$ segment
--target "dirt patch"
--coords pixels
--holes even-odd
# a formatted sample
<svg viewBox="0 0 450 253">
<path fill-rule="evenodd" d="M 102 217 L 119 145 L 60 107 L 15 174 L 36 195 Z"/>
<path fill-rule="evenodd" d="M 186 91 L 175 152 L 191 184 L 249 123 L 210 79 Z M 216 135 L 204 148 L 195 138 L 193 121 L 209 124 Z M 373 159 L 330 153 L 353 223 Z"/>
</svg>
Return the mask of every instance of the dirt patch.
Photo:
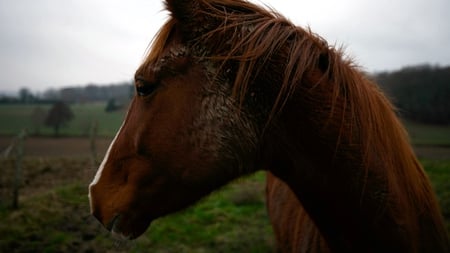
<svg viewBox="0 0 450 253">
<path fill-rule="evenodd" d="M 89 138 L 83 138 L 69 137 L 59 138 L 37 137 L 29 137 L 25 139 L 24 146 L 24 155 L 34 157 L 70 157 L 91 156 L 91 144 Z M 110 138 L 97 138 L 95 142 L 97 156 L 103 156 L 112 139 Z M 15 138 L 9 137 L 0 137 L 0 152 L 2 152 L 8 148 L 13 142 Z"/>
<path fill-rule="evenodd" d="M 32 196 L 38 195 L 60 186 L 67 185 L 77 182 L 82 182 L 87 185 L 92 179 L 105 152 L 111 141 L 111 138 L 98 138 L 95 143 L 96 144 L 97 162 L 92 161 L 92 156 L 89 138 L 46 138 L 33 137 L 25 139 L 24 146 L 24 157 L 22 161 L 20 187 L 20 197 L 21 201 Z M 10 137 L 0 137 L 0 169 L 1 173 L 0 182 L 0 205 L 9 205 L 12 199 L 13 187 L 16 183 L 16 157 L 14 151 L 10 152 L 8 157 L 4 158 L 4 151 L 14 142 L 14 138 Z"/>
<path fill-rule="evenodd" d="M 39 158 L 27 157 L 22 161 L 20 187 L 20 194 L 21 198 L 25 198 L 43 193 L 60 186 L 67 185 L 77 182 L 82 182 L 86 184 L 92 179 L 98 166 L 92 164 L 91 160 L 88 158 L 54 158 L 50 157 L 46 158 Z M 2 159 L 2 176 L 0 179 L 0 197 L 2 200 L 12 198 L 12 191 L 15 180 L 16 164 L 14 159 Z"/>
</svg>

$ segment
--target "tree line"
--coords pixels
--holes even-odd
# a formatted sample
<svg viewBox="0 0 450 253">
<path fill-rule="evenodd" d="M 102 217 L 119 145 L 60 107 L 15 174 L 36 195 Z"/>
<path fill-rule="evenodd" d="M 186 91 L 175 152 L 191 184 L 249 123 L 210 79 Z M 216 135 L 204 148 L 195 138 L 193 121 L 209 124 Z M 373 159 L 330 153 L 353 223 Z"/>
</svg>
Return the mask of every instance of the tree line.
<svg viewBox="0 0 450 253">
<path fill-rule="evenodd" d="M 406 67 L 397 71 L 389 72 L 376 73 L 375 78 L 382 89 L 386 92 L 398 109 L 401 116 L 414 121 L 433 124 L 450 124 L 450 66 L 443 67 L 428 65 L 420 65 L 418 66 Z"/>
<path fill-rule="evenodd" d="M 81 103 L 104 102 L 111 100 L 113 100 L 117 103 L 126 103 L 134 95 L 134 89 L 131 82 L 116 83 L 118 84 L 102 85 L 90 84 L 83 86 L 78 86 L 66 87 L 59 89 L 48 89 L 42 92 L 32 92 L 29 88 L 25 87 L 20 88 L 17 96 L 5 96 L 7 95 L 0 96 L 0 104 L 9 104 L 13 103 L 28 104 L 52 104 L 57 101 L 61 101 L 69 104 L 74 103 Z"/>
</svg>

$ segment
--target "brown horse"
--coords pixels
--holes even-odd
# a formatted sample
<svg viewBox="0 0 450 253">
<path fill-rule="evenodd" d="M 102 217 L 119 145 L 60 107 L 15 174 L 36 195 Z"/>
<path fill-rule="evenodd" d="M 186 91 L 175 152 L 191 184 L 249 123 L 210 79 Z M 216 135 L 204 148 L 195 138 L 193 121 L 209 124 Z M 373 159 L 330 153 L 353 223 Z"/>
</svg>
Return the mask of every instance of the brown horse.
<svg viewBox="0 0 450 253">
<path fill-rule="evenodd" d="M 166 5 L 171 15 L 154 40 L 148 55 L 135 74 L 136 93 L 124 122 L 113 141 L 90 187 L 90 201 L 92 214 L 113 233 L 132 239 L 142 234 L 154 219 L 186 207 L 233 179 L 260 169 L 269 171 L 267 185 L 267 203 L 280 251 L 293 252 L 450 252 L 449 240 L 430 182 L 413 153 L 406 134 L 391 105 L 375 85 L 337 50 L 327 45 L 325 41 L 310 31 L 295 26 L 279 14 L 243 0 L 167 0 Z"/>
</svg>

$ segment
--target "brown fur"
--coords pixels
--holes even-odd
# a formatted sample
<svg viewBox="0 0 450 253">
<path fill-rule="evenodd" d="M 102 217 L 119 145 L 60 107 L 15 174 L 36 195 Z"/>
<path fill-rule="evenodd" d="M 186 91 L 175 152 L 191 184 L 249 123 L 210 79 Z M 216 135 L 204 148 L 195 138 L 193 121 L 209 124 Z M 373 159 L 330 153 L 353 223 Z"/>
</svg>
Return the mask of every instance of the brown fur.
<svg viewBox="0 0 450 253">
<path fill-rule="evenodd" d="M 173 15 L 156 36 L 148 56 L 136 74 L 137 86 L 163 82 L 165 88 L 152 95 L 152 99 L 135 98 L 121 134 L 112 150 L 116 156 L 134 160 L 134 151 L 149 155 L 139 163 L 143 169 L 150 162 L 151 171 L 164 167 L 175 192 L 183 193 L 184 199 L 172 197 L 171 201 L 180 201 L 155 213 L 150 207 L 145 207 L 146 212 L 152 213 L 151 219 L 179 209 L 234 178 L 262 167 L 270 171 L 267 187 L 268 209 L 281 250 L 288 252 L 418 252 L 449 252 L 450 245 L 437 202 L 427 177 L 412 150 L 406 132 L 397 118 L 392 106 L 375 84 L 337 50 L 329 46 L 323 39 L 309 31 L 295 26 L 279 14 L 240 0 L 169 0 L 166 5 Z M 110 211 L 100 204 L 111 192 L 107 186 L 112 184 L 101 178 L 91 189 L 95 214 L 106 224 L 113 216 L 114 204 L 110 204 Z M 113 161 L 106 161 L 105 173 L 118 168 Z M 127 136 L 134 136 L 139 147 L 135 149 Z M 145 129 L 136 122 L 154 122 Z M 198 184 L 195 190 L 187 187 L 193 180 Z M 131 191 L 125 195 L 140 204 Z M 230 123 L 222 122 L 223 115 L 228 115 Z M 205 110 L 209 112 L 207 117 L 199 117 Z M 123 187 L 130 188 L 133 181 L 127 182 Z M 164 66 L 166 57 L 169 61 L 168 70 Z M 190 130 L 184 133 L 173 126 Z M 190 171 L 193 164 L 201 169 Z M 149 183 L 141 187 L 158 187 Z M 179 174 L 182 168 L 184 177 L 173 176 Z M 192 137 L 202 135 L 207 133 L 203 138 Z"/>
</svg>

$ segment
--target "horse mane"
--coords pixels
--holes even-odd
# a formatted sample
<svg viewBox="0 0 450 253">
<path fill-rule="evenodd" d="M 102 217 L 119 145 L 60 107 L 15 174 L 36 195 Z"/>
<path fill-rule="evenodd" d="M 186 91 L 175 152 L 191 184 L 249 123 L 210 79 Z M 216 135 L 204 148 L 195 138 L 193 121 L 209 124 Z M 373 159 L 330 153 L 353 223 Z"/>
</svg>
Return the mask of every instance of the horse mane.
<svg viewBox="0 0 450 253">
<path fill-rule="evenodd" d="M 437 202 L 429 185 L 427 176 L 415 156 L 405 130 L 395 114 L 395 109 L 375 84 L 348 59 L 341 50 L 328 45 L 326 41 L 309 30 L 298 27 L 272 9 L 260 7 L 243 0 L 197 0 L 195 4 L 202 7 L 193 10 L 192 17 L 202 17 L 207 27 L 199 27 L 193 39 L 193 46 L 202 45 L 207 48 L 207 53 L 198 56 L 217 62 L 220 68 L 231 62 L 237 62 L 233 87 L 233 95 L 242 104 L 246 98 L 251 87 L 257 84 L 256 80 L 259 74 L 264 75 L 264 68 L 270 65 L 280 78 L 268 77 L 278 82 L 270 85 L 277 85 L 278 91 L 269 115 L 268 121 L 278 116 L 291 99 L 299 99 L 310 108 L 316 108 L 309 115 L 318 127 L 319 135 L 330 136 L 328 145 L 334 148 L 336 159 L 350 159 L 362 169 L 362 185 L 368 180 L 369 170 L 386 183 L 385 209 L 391 210 L 410 234 L 411 242 L 420 241 L 418 218 L 431 210 L 438 210 Z M 176 17 L 170 17 L 153 40 L 151 49 L 142 66 L 148 66 L 158 58 L 167 42 L 177 22 Z M 431 219 L 435 226 L 434 234 L 447 234 L 438 227 L 442 218 L 435 211 Z M 400 205 L 402 210 L 393 210 Z"/>
</svg>

